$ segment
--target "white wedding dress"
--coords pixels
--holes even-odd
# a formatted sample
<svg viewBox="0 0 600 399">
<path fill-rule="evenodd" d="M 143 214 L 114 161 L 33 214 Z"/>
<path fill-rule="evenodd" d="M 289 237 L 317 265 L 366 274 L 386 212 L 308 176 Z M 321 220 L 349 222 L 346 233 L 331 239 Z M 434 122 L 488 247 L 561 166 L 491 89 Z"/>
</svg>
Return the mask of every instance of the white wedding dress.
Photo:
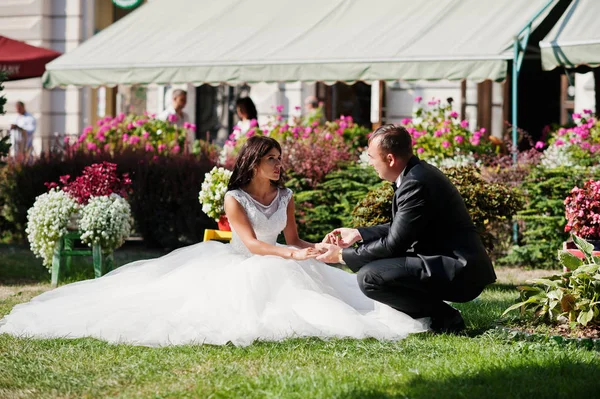
<svg viewBox="0 0 600 399">
<path fill-rule="evenodd" d="M 0 321 L 0 333 L 39 338 L 60 337 L 94 337 L 111 342 L 151 346 L 190 344 L 223 344 L 248 345 L 257 340 L 280 340 L 293 337 L 346 337 L 359 338 L 372 337 L 382 340 L 396 340 L 427 329 L 427 321 L 414 319 L 385 305 L 373 301 L 360 292 L 355 275 L 314 260 L 296 261 L 274 256 L 252 255 L 234 231 L 231 244 L 209 241 L 176 250 L 160 258 L 134 262 L 119 268 L 101 278 L 66 285 L 38 296 L 29 302 L 15 306 L 11 313 Z M 258 239 L 273 245 L 286 224 L 286 208 L 293 192 L 282 188 L 270 206 L 260 204 L 242 190 L 227 192 L 244 207 Z"/>
</svg>

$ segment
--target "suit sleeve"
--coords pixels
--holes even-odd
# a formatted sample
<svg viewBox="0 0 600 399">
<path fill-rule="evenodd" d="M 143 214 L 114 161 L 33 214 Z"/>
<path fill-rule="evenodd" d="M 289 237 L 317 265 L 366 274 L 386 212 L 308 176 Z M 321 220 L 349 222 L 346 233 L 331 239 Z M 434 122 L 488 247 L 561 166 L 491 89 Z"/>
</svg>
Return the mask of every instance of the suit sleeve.
<svg viewBox="0 0 600 399">
<path fill-rule="evenodd" d="M 368 243 L 372 241 L 376 240 L 388 234 L 390 226 L 390 223 L 383 224 L 369 227 L 357 228 L 360 234 L 364 243 Z"/>
<path fill-rule="evenodd" d="M 404 183 L 395 199 L 397 203 L 397 211 L 387 234 L 373 241 L 365 243 L 357 248 L 347 248 L 343 250 L 343 259 L 350 269 L 356 272 L 367 263 L 379 259 L 398 257 L 403 256 L 421 234 L 422 230 L 426 224 L 425 219 L 426 212 L 425 189 L 420 181 L 410 180 Z"/>
</svg>

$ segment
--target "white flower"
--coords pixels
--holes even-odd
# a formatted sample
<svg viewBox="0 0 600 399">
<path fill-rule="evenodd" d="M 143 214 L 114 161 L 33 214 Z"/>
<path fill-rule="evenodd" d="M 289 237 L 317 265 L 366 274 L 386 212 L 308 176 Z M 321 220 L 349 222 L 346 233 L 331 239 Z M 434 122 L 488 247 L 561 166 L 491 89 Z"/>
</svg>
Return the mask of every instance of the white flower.
<svg viewBox="0 0 600 399">
<path fill-rule="evenodd" d="M 222 167 L 214 167 L 210 172 L 205 174 L 205 179 L 201 186 L 201 190 L 199 193 L 199 202 L 203 205 L 202 208 L 203 212 L 218 222 L 220 216 L 224 213 L 224 199 L 227 188 L 232 172 Z"/>
<path fill-rule="evenodd" d="M 71 215 L 77 211 L 80 207 L 78 203 L 61 190 L 54 189 L 37 197 L 33 207 L 28 210 L 27 217 L 28 221 L 26 231 L 31 250 L 38 257 L 42 258 L 43 263 L 47 268 L 51 268 L 54 249 L 60 237 L 67 233 L 67 225 Z"/>
<path fill-rule="evenodd" d="M 116 194 L 112 194 L 109 196 L 104 196 L 92 197 L 81 212 L 80 230 L 82 231 L 81 240 L 91 246 L 91 245 L 98 242 L 105 252 L 109 252 L 121 246 L 130 234 L 131 230 L 131 210 L 129 205 L 126 200 Z"/>
</svg>

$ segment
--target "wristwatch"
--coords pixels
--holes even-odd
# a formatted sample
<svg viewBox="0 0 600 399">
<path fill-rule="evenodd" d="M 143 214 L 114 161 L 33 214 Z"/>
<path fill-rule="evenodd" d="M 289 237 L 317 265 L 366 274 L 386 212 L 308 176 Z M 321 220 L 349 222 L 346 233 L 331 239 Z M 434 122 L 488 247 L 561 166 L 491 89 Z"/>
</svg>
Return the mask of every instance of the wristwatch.
<svg viewBox="0 0 600 399">
<path fill-rule="evenodd" d="M 344 260 L 343 259 L 343 249 L 340 249 L 338 253 L 338 263 L 346 265 L 344 264 L 346 264 Z"/>
</svg>

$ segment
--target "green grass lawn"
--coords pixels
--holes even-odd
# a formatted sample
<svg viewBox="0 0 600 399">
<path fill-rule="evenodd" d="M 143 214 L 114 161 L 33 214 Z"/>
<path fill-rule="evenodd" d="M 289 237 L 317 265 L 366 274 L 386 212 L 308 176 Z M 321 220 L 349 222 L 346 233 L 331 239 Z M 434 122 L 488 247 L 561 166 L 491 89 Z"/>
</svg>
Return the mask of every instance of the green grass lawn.
<svg viewBox="0 0 600 399">
<path fill-rule="evenodd" d="M 550 341 L 542 342 L 513 341 L 494 328 L 502 312 L 517 296 L 514 286 L 520 274 L 504 270 L 501 274 L 501 282 L 488 288 L 477 301 L 458 305 L 467 320 L 467 336 L 436 336 L 429 333 L 413 335 L 400 342 L 379 342 L 375 340 L 341 340 L 297 339 L 276 343 L 257 343 L 245 348 L 231 346 L 188 346 L 152 348 L 108 344 L 94 339 L 59 340 L 32 340 L 0 335 L 0 398 L 90 397 L 95 398 L 351 398 L 570 398 L 587 397 L 600 389 L 600 357 L 598 352 Z M 23 302 L 48 289 L 49 276 L 22 248 L 0 247 L 0 316 L 8 313 L 15 304 Z M 131 247 L 117 252 L 117 264 L 158 254 Z M 83 259 L 77 269 L 83 276 L 91 266 Z"/>
</svg>

